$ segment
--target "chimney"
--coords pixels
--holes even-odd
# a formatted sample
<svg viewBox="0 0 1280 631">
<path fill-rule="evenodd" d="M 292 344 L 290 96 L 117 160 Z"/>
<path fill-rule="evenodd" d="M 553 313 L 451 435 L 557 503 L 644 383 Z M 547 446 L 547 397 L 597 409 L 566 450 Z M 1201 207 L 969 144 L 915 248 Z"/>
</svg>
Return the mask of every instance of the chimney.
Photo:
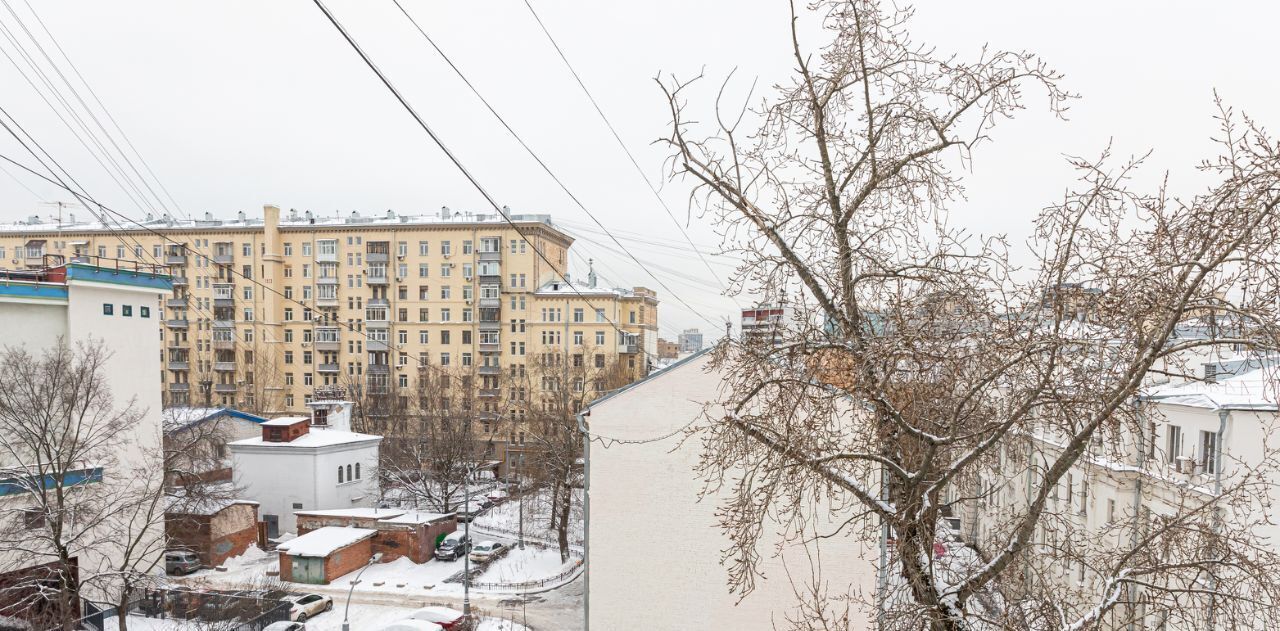
<svg viewBox="0 0 1280 631">
<path fill-rule="evenodd" d="M 207 211 L 206 210 L 205 216 L 205 220 L 208 221 L 213 221 L 213 216 L 211 212 Z"/>
<path fill-rule="evenodd" d="M 261 425 L 262 431 L 262 441 L 270 443 L 280 443 L 291 442 L 309 433 L 308 420 L 303 417 L 284 417 L 265 422 Z"/>
<path fill-rule="evenodd" d="M 596 275 L 594 271 L 593 263 L 593 259 L 589 259 L 588 286 L 590 288 L 596 288 L 597 279 Z"/>
<path fill-rule="evenodd" d="M 441 212 L 440 216 L 442 220 L 448 221 L 451 216 L 450 209 L 446 206 L 441 206 Z"/>
<path fill-rule="evenodd" d="M 239 222 L 244 223 L 246 219 L 246 215 L 244 211 L 239 211 L 237 215 Z"/>
</svg>

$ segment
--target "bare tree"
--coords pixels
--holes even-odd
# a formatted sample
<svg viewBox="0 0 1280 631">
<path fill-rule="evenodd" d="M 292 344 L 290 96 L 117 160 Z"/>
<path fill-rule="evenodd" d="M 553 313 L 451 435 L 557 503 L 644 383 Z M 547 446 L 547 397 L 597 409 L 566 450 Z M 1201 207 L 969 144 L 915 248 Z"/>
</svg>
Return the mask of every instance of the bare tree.
<svg viewBox="0 0 1280 631">
<path fill-rule="evenodd" d="M 73 629 L 83 595 L 106 596 L 115 604 L 126 604 L 133 590 L 152 576 L 162 556 L 164 499 L 162 466 L 158 430 L 141 424 L 145 413 L 132 401 L 115 401 L 105 381 L 104 370 L 108 353 L 98 344 L 82 344 L 73 348 L 61 342 L 37 356 L 21 346 L 0 351 L 0 455 L 6 470 L 5 483 L 13 499 L 3 510 L 0 558 L 12 578 L 3 588 L 9 609 L 44 618 L 36 622 Z"/>
<path fill-rule="evenodd" d="M 1222 107 L 1217 155 L 1198 166 L 1212 186 L 1182 199 L 1165 189 L 1137 193 L 1131 179 L 1142 160 L 1073 159 L 1080 185 L 1037 215 L 1027 253 L 1014 253 L 1002 237 L 977 238 L 950 224 L 944 210 L 963 191 L 954 167 L 969 164 L 995 124 L 1024 108 L 1028 88 L 1042 92 L 1050 112 L 1060 114 L 1068 98 L 1058 75 L 1031 53 L 983 50 L 972 60 L 942 56 L 908 38 L 909 10 L 887 8 L 873 0 L 828 1 L 812 7 L 832 41 L 816 52 L 805 51 L 793 11 L 794 79 L 756 109 L 721 110 L 722 85 L 710 123 L 700 123 L 686 111 L 698 81 L 661 80 L 673 119 L 668 138 L 673 176 L 694 181 L 694 202 L 719 225 L 728 247 L 744 256 L 734 284 L 763 296 L 784 296 L 793 313 L 774 343 L 727 343 L 713 357 L 728 386 L 702 432 L 708 488 L 728 493 L 720 514 L 731 544 L 726 553 L 731 588 L 745 594 L 756 586 L 762 531 L 776 523 L 788 545 L 802 542 L 800 532 L 828 519 L 842 526 L 822 537 L 883 530 L 894 551 L 883 563 L 877 607 L 884 628 L 951 630 L 981 628 L 1077 629 L 1144 623 L 1151 614 L 1227 627 L 1258 625 L 1273 616 L 1280 601 L 1277 555 L 1259 534 L 1266 515 L 1247 509 L 1273 480 L 1275 453 L 1240 468 L 1213 493 L 1161 498 L 1159 519 L 1139 509 L 1118 513 L 1105 534 L 1124 543 L 1102 547 L 1103 534 L 1080 527 L 1080 511 L 1057 499 L 1071 472 L 1112 462 L 1129 463 L 1155 443 L 1153 418 L 1138 398 L 1154 380 L 1195 378 L 1194 359 L 1216 348 L 1276 349 L 1280 168 L 1276 142 L 1251 120 Z M 937 559 L 940 518 L 963 513 L 984 523 L 973 561 Z M 844 609 L 851 594 L 804 602 L 796 629 L 827 624 L 826 607 Z M 1180 327 L 1207 314 L 1228 315 L 1234 324 L 1191 339 L 1176 335 Z M 1151 465 L 1138 457 L 1133 470 L 1153 476 Z M 1063 581 L 1066 567 L 1086 580 Z"/>
<path fill-rule="evenodd" d="M 575 489 L 580 488 L 582 479 L 582 445 L 576 422 L 576 414 L 585 409 L 590 401 L 607 392 L 630 382 L 628 371 L 616 358 L 590 345 L 554 350 L 548 348 L 536 356 L 536 361 L 515 381 L 531 393 L 527 419 L 522 428 L 532 445 L 531 460 L 525 467 L 536 487 L 545 488 L 550 496 L 549 526 L 555 531 L 562 561 L 569 560 L 571 519 L 575 498 Z"/>
<path fill-rule="evenodd" d="M 384 488 L 417 507 L 443 512 L 452 512 L 463 508 L 465 484 L 487 450 L 487 442 L 493 436 L 494 426 L 487 435 L 481 428 L 478 382 L 470 369 L 449 370 L 444 368 L 423 366 L 412 381 L 412 394 L 404 394 L 406 407 L 394 407 L 380 433 L 384 436 L 380 468 Z M 495 417 L 483 423 L 498 424 Z"/>
</svg>

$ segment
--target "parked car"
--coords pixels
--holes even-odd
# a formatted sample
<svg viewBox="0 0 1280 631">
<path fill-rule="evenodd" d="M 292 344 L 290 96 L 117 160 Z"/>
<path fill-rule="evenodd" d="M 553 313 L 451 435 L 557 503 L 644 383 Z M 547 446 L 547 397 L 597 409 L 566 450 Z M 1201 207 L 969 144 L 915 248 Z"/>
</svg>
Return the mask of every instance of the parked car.
<svg viewBox="0 0 1280 631">
<path fill-rule="evenodd" d="M 321 613 L 331 610 L 333 607 L 333 601 L 330 596 L 315 594 L 307 594 L 294 599 L 290 612 L 290 619 L 299 622 L 304 622 L 310 618 Z"/>
<path fill-rule="evenodd" d="M 202 568 L 202 564 L 199 557 L 195 552 L 183 550 L 169 550 L 165 552 L 165 569 L 167 574 L 174 575 L 183 575 L 192 573 Z"/>
<path fill-rule="evenodd" d="M 421 608 L 409 614 L 409 619 L 422 620 L 437 624 L 447 631 L 464 631 L 470 627 L 469 622 L 463 612 L 447 607 L 435 606 Z"/>
<path fill-rule="evenodd" d="M 494 504 L 500 504 L 506 501 L 509 497 L 509 493 L 505 490 L 501 488 L 495 488 L 486 494 L 485 498 Z"/>
<path fill-rule="evenodd" d="M 473 500 L 472 502 L 460 507 L 455 511 L 456 519 L 461 522 L 469 522 L 485 511 L 486 507 Z"/>
<path fill-rule="evenodd" d="M 444 561 L 453 561 L 462 558 L 463 555 L 469 553 L 472 547 L 472 542 L 462 530 L 447 534 L 437 547 L 434 554 L 436 559 Z"/>
<path fill-rule="evenodd" d="M 442 631 L 443 627 L 439 625 L 425 620 L 406 619 L 394 622 L 381 628 L 377 631 Z"/>
<path fill-rule="evenodd" d="M 487 562 L 498 559 L 509 552 L 509 548 L 502 543 L 491 541 L 485 541 L 476 545 L 472 550 L 470 554 L 471 561 L 476 562 Z"/>
<path fill-rule="evenodd" d="M 263 631 L 305 631 L 306 625 L 300 622 L 284 621 L 279 621 L 270 624 L 263 628 Z"/>
</svg>

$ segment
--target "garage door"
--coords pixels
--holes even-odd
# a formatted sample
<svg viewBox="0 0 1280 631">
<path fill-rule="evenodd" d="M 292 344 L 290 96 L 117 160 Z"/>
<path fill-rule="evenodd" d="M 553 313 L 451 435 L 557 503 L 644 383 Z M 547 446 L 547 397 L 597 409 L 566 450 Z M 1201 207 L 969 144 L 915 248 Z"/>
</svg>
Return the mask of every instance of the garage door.
<svg viewBox="0 0 1280 631">
<path fill-rule="evenodd" d="M 315 584 L 325 584 L 324 567 L 324 558 L 312 557 L 291 556 L 293 582 Z"/>
</svg>

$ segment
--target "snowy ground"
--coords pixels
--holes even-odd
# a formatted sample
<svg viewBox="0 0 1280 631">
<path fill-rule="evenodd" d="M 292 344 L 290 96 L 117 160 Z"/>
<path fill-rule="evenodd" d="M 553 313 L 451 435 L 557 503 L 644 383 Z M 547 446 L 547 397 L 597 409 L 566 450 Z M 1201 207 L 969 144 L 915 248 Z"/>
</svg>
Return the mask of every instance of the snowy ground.
<svg viewBox="0 0 1280 631">
<path fill-rule="evenodd" d="M 416 608 L 363 604 L 352 604 L 347 615 L 354 631 L 375 631 L 393 622 L 406 618 Z M 128 630 L 133 631 L 189 631 L 200 627 L 199 623 L 170 619 L 157 619 L 134 615 L 128 618 Z M 492 611 L 489 616 L 482 619 L 477 631 L 527 631 L 527 627 L 508 621 L 513 616 L 519 619 L 520 612 Z M 343 608 L 338 604 L 332 611 L 321 614 L 307 621 L 306 625 L 307 631 L 340 631 L 343 619 Z M 105 623 L 105 631 L 116 631 L 117 626 L 115 618 Z"/>
<path fill-rule="evenodd" d="M 549 491 L 544 489 L 528 494 L 524 497 L 511 499 L 489 509 L 474 521 L 476 526 L 506 533 L 518 532 L 522 509 L 524 514 L 524 532 L 529 536 L 554 542 L 557 536 L 555 531 L 549 527 L 551 506 Z M 569 538 L 571 544 L 581 544 L 583 539 L 582 490 L 576 488 L 571 511 Z"/>
<path fill-rule="evenodd" d="M 508 554 L 489 565 L 477 580 L 488 582 L 514 583 L 537 580 L 553 576 L 565 570 L 568 566 L 562 562 L 558 550 L 531 545 L 527 545 L 524 549 L 514 548 Z"/>
</svg>

